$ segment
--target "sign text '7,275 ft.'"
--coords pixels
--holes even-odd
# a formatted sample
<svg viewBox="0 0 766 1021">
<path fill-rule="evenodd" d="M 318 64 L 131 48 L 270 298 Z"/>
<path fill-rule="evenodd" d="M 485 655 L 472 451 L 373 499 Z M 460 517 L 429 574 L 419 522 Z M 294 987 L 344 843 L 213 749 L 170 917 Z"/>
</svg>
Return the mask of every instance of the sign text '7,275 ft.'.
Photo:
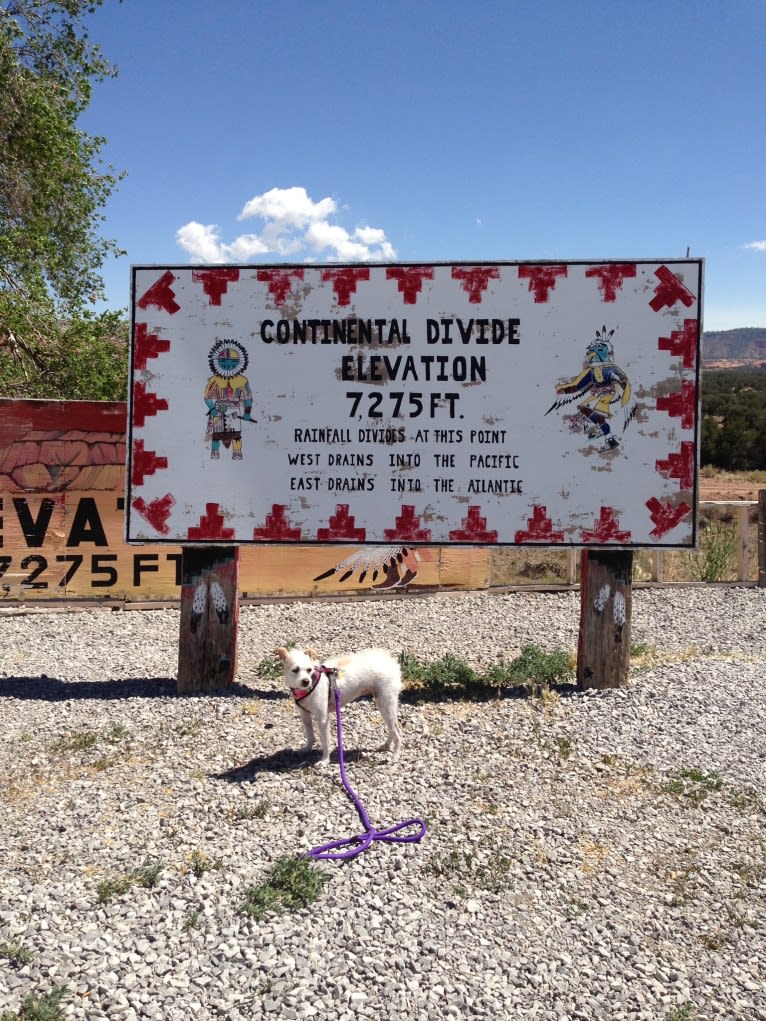
<svg viewBox="0 0 766 1021">
<path fill-rule="evenodd" d="M 697 409 L 702 263 L 690 260 L 345 266 L 133 267 L 127 540 L 178 543 L 497 544 L 683 546 L 694 545 L 698 431 Z"/>
</svg>

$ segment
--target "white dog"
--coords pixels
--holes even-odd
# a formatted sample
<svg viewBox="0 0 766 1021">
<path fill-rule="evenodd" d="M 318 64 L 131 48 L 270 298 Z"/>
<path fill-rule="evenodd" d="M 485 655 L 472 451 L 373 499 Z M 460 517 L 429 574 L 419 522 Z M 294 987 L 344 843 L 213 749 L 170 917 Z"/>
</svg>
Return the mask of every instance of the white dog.
<svg viewBox="0 0 766 1021">
<path fill-rule="evenodd" d="M 334 698 L 331 705 L 331 676 L 340 693 L 342 706 L 367 694 L 372 696 L 388 729 L 388 739 L 381 750 L 390 750 L 392 763 L 399 759 L 402 737 L 397 720 L 399 694 L 401 689 L 401 672 L 399 664 L 388 651 L 380 649 L 365 649 L 353 654 L 335 657 L 321 664 L 312 648 L 304 650 L 279 648 L 277 654 L 283 663 L 285 683 L 292 694 L 304 727 L 306 742 L 303 750 L 309 752 L 314 745 L 314 723 L 317 727 L 322 751 L 321 766 L 329 765 L 330 723 L 330 712 L 334 710 Z"/>
</svg>

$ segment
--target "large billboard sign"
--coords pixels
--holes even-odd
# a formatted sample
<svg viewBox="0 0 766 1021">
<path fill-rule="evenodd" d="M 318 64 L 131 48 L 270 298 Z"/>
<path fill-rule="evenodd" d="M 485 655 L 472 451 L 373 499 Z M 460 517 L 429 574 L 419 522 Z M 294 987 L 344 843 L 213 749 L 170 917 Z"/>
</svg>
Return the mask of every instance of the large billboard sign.
<svg viewBox="0 0 766 1021">
<path fill-rule="evenodd" d="M 126 537 L 129 542 L 196 544 L 298 543 L 670 547 L 694 546 L 698 456 L 702 262 L 694 259 L 652 261 L 318 266 L 137 266 L 132 271 L 132 327 Z"/>
</svg>

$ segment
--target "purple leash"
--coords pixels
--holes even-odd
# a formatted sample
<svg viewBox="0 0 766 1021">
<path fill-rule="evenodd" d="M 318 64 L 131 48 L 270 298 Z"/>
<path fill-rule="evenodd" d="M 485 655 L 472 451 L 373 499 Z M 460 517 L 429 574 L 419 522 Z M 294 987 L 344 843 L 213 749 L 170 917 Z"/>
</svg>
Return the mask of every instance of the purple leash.
<svg viewBox="0 0 766 1021">
<path fill-rule="evenodd" d="M 354 804 L 364 827 L 364 833 L 322 844 L 311 849 L 306 856 L 316 860 L 350 860 L 369 848 L 372 843 L 377 840 L 395 843 L 416 843 L 423 839 L 426 831 L 426 824 L 422 819 L 416 818 L 403 821 L 381 830 L 376 829 L 372 824 L 366 811 L 358 796 L 348 781 L 345 768 L 342 736 L 340 691 L 335 687 L 335 697 L 339 761 L 341 778 L 344 788 Z M 417 825 L 418 831 L 408 835 L 397 835 L 402 830 Z"/>
</svg>

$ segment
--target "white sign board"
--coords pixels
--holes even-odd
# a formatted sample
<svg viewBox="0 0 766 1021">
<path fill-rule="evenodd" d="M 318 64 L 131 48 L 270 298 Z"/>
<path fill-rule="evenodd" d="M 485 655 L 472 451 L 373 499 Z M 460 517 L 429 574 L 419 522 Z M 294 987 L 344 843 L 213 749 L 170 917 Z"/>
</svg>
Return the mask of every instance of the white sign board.
<svg viewBox="0 0 766 1021">
<path fill-rule="evenodd" d="M 426 544 L 684 547 L 695 545 L 702 262 L 694 259 L 656 261 L 322 266 L 133 267 L 127 541 L 182 544 L 249 543 Z"/>
</svg>

